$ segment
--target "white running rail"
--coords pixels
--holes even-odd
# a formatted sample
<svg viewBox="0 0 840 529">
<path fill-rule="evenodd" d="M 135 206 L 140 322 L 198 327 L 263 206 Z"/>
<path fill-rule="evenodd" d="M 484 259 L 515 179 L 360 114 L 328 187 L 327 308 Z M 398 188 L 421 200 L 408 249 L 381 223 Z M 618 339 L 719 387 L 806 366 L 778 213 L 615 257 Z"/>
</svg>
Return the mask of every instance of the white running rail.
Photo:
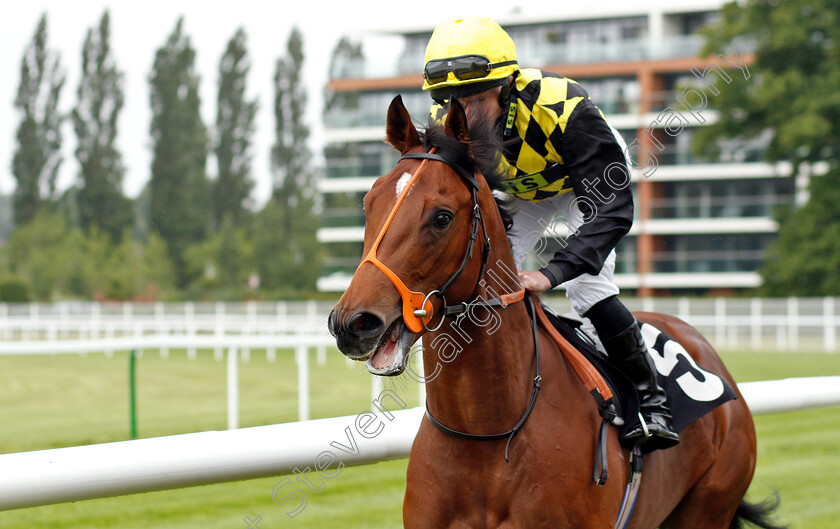
<svg viewBox="0 0 840 529">
<path fill-rule="evenodd" d="M 367 412 L 358 415 L 225 431 L 216 431 L 58 449 L 0 455 L 0 510 L 4 510 L 119 495 L 287 474 L 297 467 L 313 466 L 333 455 L 331 470 L 337 470 L 339 463 L 347 466 L 407 457 L 424 411 L 421 407 L 390 412 L 385 402 L 386 390 L 371 404 L 380 411 L 371 419 Z M 771 413 L 822 407 L 840 406 L 840 377 L 813 377 L 742 383 L 739 388 L 754 413 Z M 397 399 L 390 398 L 391 411 Z"/>
</svg>

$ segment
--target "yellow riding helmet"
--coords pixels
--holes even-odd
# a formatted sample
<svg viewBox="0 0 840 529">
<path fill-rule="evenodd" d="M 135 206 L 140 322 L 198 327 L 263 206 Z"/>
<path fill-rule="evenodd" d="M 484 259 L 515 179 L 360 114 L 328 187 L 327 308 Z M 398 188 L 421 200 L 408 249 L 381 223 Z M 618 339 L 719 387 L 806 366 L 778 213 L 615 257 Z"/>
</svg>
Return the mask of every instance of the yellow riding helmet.
<svg viewBox="0 0 840 529">
<path fill-rule="evenodd" d="M 505 79 L 518 70 L 515 46 L 510 36 L 494 21 L 485 17 L 474 16 L 440 24 L 436 27 L 427 46 L 424 59 L 424 79 L 423 90 L 431 90 L 434 99 L 447 99 L 450 92 L 462 97 L 485 90 L 503 83 Z"/>
</svg>

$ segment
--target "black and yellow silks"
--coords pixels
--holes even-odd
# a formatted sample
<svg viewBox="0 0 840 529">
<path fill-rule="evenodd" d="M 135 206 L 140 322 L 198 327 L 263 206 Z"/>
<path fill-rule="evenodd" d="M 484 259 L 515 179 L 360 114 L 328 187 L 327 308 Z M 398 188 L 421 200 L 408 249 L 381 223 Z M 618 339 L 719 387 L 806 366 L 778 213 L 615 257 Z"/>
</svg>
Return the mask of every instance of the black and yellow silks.
<svg viewBox="0 0 840 529">
<path fill-rule="evenodd" d="M 504 164 L 509 178 L 499 189 L 522 199 L 537 202 L 572 190 L 572 183 L 559 150 L 563 142 L 563 136 L 574 111 L 581 102 L 590 98 L 583 88 L 575 81 L 556 74 L 535 69 L 521 69 L 515 75 L 515 81 L 506 113 L 505 135 L 514 138 L 506 148 Z M 433 118 L 442 119 L 444 110 L 440 104 L 433 104 L 431 111 Z"/>
</svg>

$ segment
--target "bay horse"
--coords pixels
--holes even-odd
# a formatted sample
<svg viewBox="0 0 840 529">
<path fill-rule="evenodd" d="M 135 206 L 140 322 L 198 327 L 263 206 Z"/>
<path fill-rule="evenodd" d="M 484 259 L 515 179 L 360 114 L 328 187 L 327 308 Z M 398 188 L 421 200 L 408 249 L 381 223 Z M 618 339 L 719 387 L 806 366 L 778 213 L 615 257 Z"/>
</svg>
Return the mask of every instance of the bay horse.
<svg viewBox="0 0 840 529">
<path fill-rule="evenodd" d="M 500 210 L 488 183 L 494 178 L 492 131 L 470 131 L 462 106 L 454 99 L 443 123 L 431 123 L 419 134 L 399 96 L 389 106 L 385 138 L 402 156 L 392 171 L 378 179 L 364 199 L 365 220 L 364 259 L 329 318 L 329 328 L 344 356 L 365 362 L 369 371 L 380 376 L 399 375 L 409 363 L 412 345 L 422 335 L 428 412 L 422 421 L 410 453 L 403 510 L 404 527 L 411 529 L 476 528 L 614 528 L 630 474 L 630 451 L 620 445 L 617 428 L 609 428 L 606 441 L 610 477 L 602 487 L 592 481 L 592 468 L 601 418 L 595 403 L 547 331 L 533 327 L 527 304 L 519 301 L 503 278 L 516 269 Z M 718 355 L 698 331 L 673 316 L 637 312 L 634 316 L 675 338 L 699 365 L 724 377 L 739 396 L 685 427 L 677 446 L 643 455 L 644 470 L 629 529 L 736 529 L 745 521 L 775 529 L 768 518 L 774 503 L 750 504 L 743 500 L 756 465 L 756 436 L 750 411 Z M 456 432 L 495 439 L 488 442 L 450 435 L 432 424 L 433 420 Z"/>
</svg>

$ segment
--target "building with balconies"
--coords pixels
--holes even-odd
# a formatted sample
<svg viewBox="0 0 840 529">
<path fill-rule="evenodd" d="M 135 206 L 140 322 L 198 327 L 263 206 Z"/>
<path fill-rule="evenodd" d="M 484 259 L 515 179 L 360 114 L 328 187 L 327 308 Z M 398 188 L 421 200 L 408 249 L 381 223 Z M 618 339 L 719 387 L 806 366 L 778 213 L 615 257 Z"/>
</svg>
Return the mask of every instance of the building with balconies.
<svg viewBox="0 0 840 529">
<path fill-rule="evenodd" d="M 650 1 L 643 7 L 600 8 L 595 3 L 585 17 L 541 15 L 538 20 L 519 15 L 496 19 L 513 37 L 521 67 L 539 67 L 579 81 L 628 143 L 634 159 L 632 183 L 636 207 L 633 230 L 619 243 L 616 281 L 623 290 L 640 295 L 724 293 L 743 291 L 761 284 L 757 270 L 779 229 L 773 215 L 776 207 L 801 200 L 807 183 L 790 178 L 788 168 L 761 162 L 768 139 L 720 142 L 720 153 L 698 156 L 690 148 L 697 129 L 715 121 L 715 114 L 702 106 L 731 83 L 750 82 L 748 68 L 752 58 L 748 42 L 733 42 L 731 55 L 699 58 L 704 41 L 698 29 L 717 18 L 722 1 L 704 0 L 683 8 L 672 2 Z M 387 104 L 399 93 L 416 121 L 425 122 L 431 100 L 421 89 L 424 51 L 433 27 L 392 30 L 403 51 L 389 70 L 382 63 L 362 60 L 344 65 L 343 74 L 329 80 L 329 90 L 345 96 L 346 107 L 327 116 L 325 124 L 325 174 L 319 185 L 325 213 L 319 239 L 328 246 L 329 258 L 319 286 L 322 290 L 343 290 L 361 259 L 364 219 L 360 203 L 375 179 L 391 170 L 398 154 L 383 142 Z M 558 244 L 547 237 L 546 254 L 552 254 Z"/>
</svg>

